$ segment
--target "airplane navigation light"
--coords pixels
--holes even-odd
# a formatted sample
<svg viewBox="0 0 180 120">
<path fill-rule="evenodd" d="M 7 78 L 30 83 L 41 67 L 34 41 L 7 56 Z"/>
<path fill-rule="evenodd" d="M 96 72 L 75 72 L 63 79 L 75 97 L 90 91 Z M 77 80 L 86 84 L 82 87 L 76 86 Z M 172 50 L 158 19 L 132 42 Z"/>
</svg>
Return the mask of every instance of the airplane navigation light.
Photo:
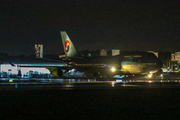
<svg viewBox="0 0 180 120">
<path fill-rule="evenodd" d="M 111 70 L 112 72 L 116 71 L 116 68 L 112 67 Z"/>
<path fill-rule="evenodd" d="M 152 78 L 152 74 L 148 74 L 148 78 Z"/>
<path fill-rule="evenodd" d="M 126 68 L 126 66 L 123 66 L 123 68 Z"/>
</svg>

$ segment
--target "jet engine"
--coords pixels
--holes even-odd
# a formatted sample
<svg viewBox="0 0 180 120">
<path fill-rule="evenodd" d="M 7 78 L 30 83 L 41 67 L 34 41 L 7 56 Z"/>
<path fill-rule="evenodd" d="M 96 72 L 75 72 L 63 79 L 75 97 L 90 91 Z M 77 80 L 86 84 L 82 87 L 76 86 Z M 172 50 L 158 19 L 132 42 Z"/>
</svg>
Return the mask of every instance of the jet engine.
<svg viewBox="0 0 180 120">
<path fill-rule="evenodd" d="M 51 72 L 52 75 L 56 77 L 61 76 L 63 75 L 63 71 L 60 69 L 53 69 Z"/>
</svg>

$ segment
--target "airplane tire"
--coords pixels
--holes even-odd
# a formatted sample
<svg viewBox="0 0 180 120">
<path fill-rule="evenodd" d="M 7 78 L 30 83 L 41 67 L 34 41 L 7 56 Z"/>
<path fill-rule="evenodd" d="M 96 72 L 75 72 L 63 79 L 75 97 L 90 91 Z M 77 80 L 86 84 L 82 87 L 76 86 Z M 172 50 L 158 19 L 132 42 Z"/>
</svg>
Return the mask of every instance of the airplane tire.
<svg viewBox="0 0 180 120">
<path fill-rule="evenodd" d="M 58 76 L 62 76 L 63 74 L 63 72 L 60 68 L 57 72 Z"/>
<path fill-rule="evenodd" d="M 99 72 L 94 72 L 93 75 L 95 78 L 99 78 L 100 76 Z"/>
</svg>

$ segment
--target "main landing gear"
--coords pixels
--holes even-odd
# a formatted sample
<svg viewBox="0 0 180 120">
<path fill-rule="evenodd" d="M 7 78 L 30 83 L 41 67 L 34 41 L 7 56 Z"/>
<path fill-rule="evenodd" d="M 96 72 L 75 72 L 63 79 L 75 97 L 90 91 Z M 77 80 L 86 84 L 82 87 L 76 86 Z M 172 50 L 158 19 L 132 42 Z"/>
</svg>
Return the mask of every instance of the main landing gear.
<svg viewBox="0 0 180 120">
<path fill-rule="evenodd" d="M 96 79 L 113 79 L 113 75 L 107 74 L 100 74 L 100 72 L 94 72 L 93 75 Z"/>
</svg>

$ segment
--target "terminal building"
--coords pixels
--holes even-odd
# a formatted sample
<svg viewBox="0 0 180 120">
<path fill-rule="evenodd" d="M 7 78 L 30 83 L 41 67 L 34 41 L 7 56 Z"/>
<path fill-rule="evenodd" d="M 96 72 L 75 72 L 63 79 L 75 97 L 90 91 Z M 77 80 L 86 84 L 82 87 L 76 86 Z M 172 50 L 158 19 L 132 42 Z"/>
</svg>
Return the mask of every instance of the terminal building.
<svg viewBox="0 0 180 120">
<path fill-rule="evenodd" d="M 100 56 L 113 56 L 120 55 L 120 50 L 119 49 L 115 49 L 109 50 L 102 49 L 100 52 Z"/>
<path fill-rule="evenodd" d="M 4 59 L 0 59 L 0 67 L 1 77 L 20 77 L 24 78 L 37 77 L 35 78 L 39 77 L 43 78 L 44 77 L 48 78 L 53 77 L 50 73 L 50 71 L 44 66 L 64 66 L 67 64 L 62 61 L 54 60 L 43 59 L 39 58 L 24 58 L 11 57 Z M 25 67 L 20 67 L 20 66 L 24 66 Z"/>
</svg>

